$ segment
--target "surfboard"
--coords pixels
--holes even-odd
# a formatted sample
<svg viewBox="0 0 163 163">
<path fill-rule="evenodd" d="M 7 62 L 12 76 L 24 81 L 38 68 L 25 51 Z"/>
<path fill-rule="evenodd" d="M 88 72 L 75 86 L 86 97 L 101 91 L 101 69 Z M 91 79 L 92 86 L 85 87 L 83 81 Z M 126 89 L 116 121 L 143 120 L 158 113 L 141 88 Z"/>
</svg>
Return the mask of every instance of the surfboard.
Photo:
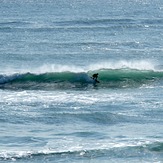
<svg viewBox="0 0 163 163">
<path fill-rule="evenodd" d="M 96 83 L 100 83 L 96 78 L 95 81 Z"/>
</svg>

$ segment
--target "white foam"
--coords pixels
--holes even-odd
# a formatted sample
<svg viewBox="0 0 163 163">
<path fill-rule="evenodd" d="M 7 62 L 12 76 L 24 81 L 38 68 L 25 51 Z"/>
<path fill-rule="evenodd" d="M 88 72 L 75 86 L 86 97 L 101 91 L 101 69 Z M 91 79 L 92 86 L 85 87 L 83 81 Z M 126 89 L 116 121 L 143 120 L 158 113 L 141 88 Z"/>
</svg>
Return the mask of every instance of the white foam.
<svg viewBox="0 0 163 163">
<path fill-rule="evenodd" d="M 83 66 L 83 67 L 75 65 L 70 65 L 52 64 L 45 64 L 39 67 L 32 68 L 34 67 L 28 68 L 22 68 L 18 70 L 19 69 L 10 69 L 12 68 L 7 69 L 6 68 L 4 72 L 1 72 L 1 74 L 6 74 L 8 75 L 16 73 L 25 73 L 29 72 L 38 74 L 50 72 L 64 72 L 66 71 L 78 73 L 79 72 L 87 72 L 92 70 L 93 71 L 101 69 L 117 69 L 126 68 L 142 70 L 156 70 L 157 64 L 156 65 L 153 61 L 145 60 L 128 60 L 124 60 L 116 61 L 112 60 L 110 61 L 105 61 Z"/>
<path fill-rule="evenodd" d="M 52 64 L 50 65 L 46 64 L 40 67 L 35 69 L 34 71 L 36 71 L 40 73 L 49 72 L 62 72 L 66 71 L 77 72 L 81 72 L 85 71 L 81 68 L 76 66 L 62 65 L 56 64 Z"/>
<path fill-rule="evenodd" d="M 115 69 L 128 68 L 132 69 L 145 70 L 155 70 L 155 64 L 151 61 L 142 60 L 132 61 L 123 60 L 119 61 L 115 62 L 116 61 L 103 62 L 96 64 L 90 65 L 89 68 L 91 70 L 106 69 Z"/>
<path fill-rule="evenodd" d="M 130 61 L 125 60 L 122 60 L 118 61 L 106 61 L 92 64 L 84 67 L 74 66 L 66 65 L 52 64 L 50 65 L 46 64 L 38 68 L 31 70 L 30 72 L 38 73 L 53 72 L 61 72 L 65 71 L 76 72 L 86 72 L 91 70 L 108 69 L 117 69 L 126 68 L 142 70 L 155 70 L 155 63 L 153 61 L 143 60 L 138 60 L 134 61 L 130 60 Z"/>
</svg>

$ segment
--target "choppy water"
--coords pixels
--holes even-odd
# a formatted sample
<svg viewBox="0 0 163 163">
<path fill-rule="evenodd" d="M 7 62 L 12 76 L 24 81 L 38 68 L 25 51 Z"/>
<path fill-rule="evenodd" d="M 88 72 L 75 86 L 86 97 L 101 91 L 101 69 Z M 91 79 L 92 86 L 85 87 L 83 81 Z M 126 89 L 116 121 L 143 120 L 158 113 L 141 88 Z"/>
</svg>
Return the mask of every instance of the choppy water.
<svg viewBox="0 0 163 163">
<path fill-rule="evenodd" d="M 79 163 L 138 162 L 163 162 L 163 102 L 162 98 L 163 84 L 163 65 L 162 61 L 163 55 L 163 2 L 159 0 L 154 1 L 150 0 L 120 0 L 116 1 L 106 0 L 98 1 L 86 0 L 82 1 L 78 0 L 46 0 L 35 1 L 33 0 L 17 1 L 2 0 L 0 7 L 0 131 L 0 162 L 17 162 L 21 163 L 28 162 L 56 162 Z M 100 83 L 95 83 L 90 77 L 95 73 L 99 73 L 99 79 Z"/>
</svg>

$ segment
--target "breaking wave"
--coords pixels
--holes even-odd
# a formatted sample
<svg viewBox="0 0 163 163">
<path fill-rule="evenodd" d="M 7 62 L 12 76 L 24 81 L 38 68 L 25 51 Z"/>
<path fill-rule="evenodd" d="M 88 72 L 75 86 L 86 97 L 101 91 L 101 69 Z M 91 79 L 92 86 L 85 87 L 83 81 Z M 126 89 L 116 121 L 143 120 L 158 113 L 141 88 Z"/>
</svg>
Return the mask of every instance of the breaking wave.
<svg viewBox="0 0 163 163">
<path fill-rule="evenodd" d="M 115 144 L 114 143 L 108 144 L 108 147 L 102 147 L 94 148 L 92 147 L 87 149 L 80 149 L 82 150 L 75 148 L 75 147 L 69 150 L 60 150 L 58 151 L 51 148 L 43 149 L 45 150 L 35 151 L 1 151 L 0 154 L 0 161 L 4 161 L 9 160 L 13 161 L 20 160 L 27 160 L 27 159 L 31 161 L 37 160 L 47 160 L 47 162 L 50 158 L 54 160 L 54 159 L 58 158 L 62 159 L 70 157 L 73 158 L 80 158 L 84 157 L 88 159 L 92 158 L 92 156 L 96 157 L 96 158 L 104 156 L 110 158 L 117 156 L 123 158 L 123 157 L 128 158 L 132 156 L 135 157 L 135 156 L 143 158 L 144 156 L 144 159 L 147 154 L 150 159 L 153 159 L 152 154 L 157 154 L 159 157 L 160 152 L 160 156 L 163 151 L 163 143 L 161 142 L 146 143 L 141 142 L 135 143 L 132 142 L 127 144 L 123 143 Z"/>
<path fill-rule="evenodd" d="M 79 88 L 95 86 L 97 86 L 100 88 L 110 88 L 139 87 L 143 85 L 147 85 L 156 81 L 161 80 L 163 79 L 163 71 L 147 70 L 143 70 L 127 68 L 122 68 L 118 69 L 102 69 L 94 70 L 83 72 L 74 72 L 70 71 L 56 72 L 36 73 L 32 73 L 28 72 L 28 73 L 5 75 L 6 74 L 0 75 L 0 88 L 3 89 L 48 89 L 53 90 L 51 89 Z M 97 79 L 101 82 L 96 84 L 94 80 L 90 77 L 95 73 L 99 73 L 99 78 Z"/>
</svg>

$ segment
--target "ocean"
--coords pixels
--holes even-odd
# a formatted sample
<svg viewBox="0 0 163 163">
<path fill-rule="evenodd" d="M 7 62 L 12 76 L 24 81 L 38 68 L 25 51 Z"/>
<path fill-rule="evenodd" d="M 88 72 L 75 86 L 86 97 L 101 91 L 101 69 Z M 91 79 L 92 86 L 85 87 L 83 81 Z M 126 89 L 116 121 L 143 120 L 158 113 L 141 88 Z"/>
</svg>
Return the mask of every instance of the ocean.
<svg viewBox="0 0 163 163">
<path fill-rule="evenodd" d="M 20 163 L 113 163 L 163 163 L 163 158 L 163 60 L 163 0 L 99 0 L 4 0 L 0 0 L 0 162 L 7 163 L 15 162 Z M 94 73 L 98 73 L 98 84 L 91 77 Z"/>
</svg>

